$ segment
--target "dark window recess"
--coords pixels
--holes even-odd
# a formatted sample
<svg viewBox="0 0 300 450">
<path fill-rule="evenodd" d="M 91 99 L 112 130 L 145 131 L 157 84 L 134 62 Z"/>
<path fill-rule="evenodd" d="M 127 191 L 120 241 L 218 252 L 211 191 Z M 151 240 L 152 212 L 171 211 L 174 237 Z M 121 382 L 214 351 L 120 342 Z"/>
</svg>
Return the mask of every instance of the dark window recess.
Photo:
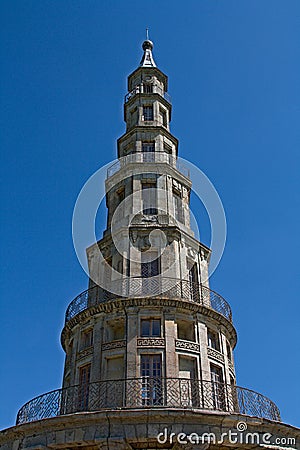
<svg viewBox="0 0 300 450">
<path fill-rule="evenodd" d="M 153 110 L 153 106 L 144 106 L 143 109 L 143 113 L 144 121 L 153 121 L 154 119 Z"/>
<path fill-rule="evenodd" d="M 156 183 L 142 183 L 142 194 L 143 210 L 143 214 L 148 215 L 153 215 L 157 214 L 156 199 Z"/>
<path fill-rule="evenodd" d="M 146 162 L 153 162 L 155 159 L 155 143 L 153 142 L 143 142 L 142 145 L 143 161 Z"/>
<path fill-rule="evenodd" d="M 198 274 L 197 263 L 195 263 L 190 267 L 189 272 L 189 279 L 190 295 L 190 299 L 194 301 L 199 301 L 200 297 L 199 285 L 198 280 Z"/>
<path fill-rule="evenodd" d="M 160 319 L 142 319 L 141 322 L 141 336 L 144 337 L 160 337 L 161 335 L 161 323 Z"/>
<path fill-rule="evenodd" d="M 144 86 L 144 93 L 152 93 L 153 91 L 153 84 L 147 83 L 145 83 Z"/>
<path fill-rule="evenodd" d="M 161 122 L 162 125 L 166 127 L 167 125 L 167 118 L 166 111 L 160 109 L 159 113 Z"/>
<path fill-rule="evenodd" d="M 156 254 L 152 261 L 145 261 L 141 263 L 141 291 L 143 295 L 152 295 L 150 296 L 157 295 L 160 291 L 160 284 L 161 280 L 158 276 L 160 273 L 160 257 L 157 258 Z"/>
<path fill-rule="evenodd" d="M 215 366 L 216 365 L 211 365 L 211 372 L 212 392 L 213 404 L 215 409 L 223 410 L 226 406 L 225 401 L 225 396 L 223 380 L 223 373 L 221 367 Z"/>
<path fill-rule="evenodd" d="M 180 222 L 183 223 L 184 223 L 184 215 L 182 199 L 181 199 L 180 195 L 175 192 L 173 192 L 174 203 L 174 207 L 175 219 Z"/>
<path fill-rule="evenodd" d="M 123 204 L 123 202 L 125 199 L 125 189 L 123 188 L 117 191 L 117 219 L 120 220 L 124 218 L 124 211 L 125 201 Z"/>
<path fill-rule="evenodd" d="M 89 364 L 80 368 L 79 376 L 79 380 L 78 401 L 78 409 L 82 411 L 87 410 L 88 406 L 89 394 L 89 389 L 90 377 L 91 365 Z"/>
<path fill-rule="evenodd" d="M 150 278 L 159 275 L 160 271 L 160 260 L 161 259 L 157 258 L 152 261 L 146 262 L 142 262 L 141 265 L 141 276 L 144 278 Z"/>
<path fill-rule="evenodd" d="M 215 332 L 211 330 L 208 330 L 207 334 L 208 336 L 208 345 L 209 347 L 214 349 L 218 351 L 220 351 L 220 342 L 218 333 Z"/>
<path fill-rule="evenodd" d="M 141 374 L 142 380 L 141 397 L 143 405 L 160 405 L 163 398 L 161 372 L 161 355 L 141 355 Z"/>
<path fill-rule="evenodd" d="M 93 345 L 93 331 L 92 329 L 88 329 L 88 330 L 83 331 L 81 337 L 81 350 L 82 350 L 89 347 Z"/>
<path fill-rule="evenodd" d="M 232 353 L 230 345 L 228 341 L 226 342 L 227 356 L 230 361 L 232 360 Z"/>
</svg>

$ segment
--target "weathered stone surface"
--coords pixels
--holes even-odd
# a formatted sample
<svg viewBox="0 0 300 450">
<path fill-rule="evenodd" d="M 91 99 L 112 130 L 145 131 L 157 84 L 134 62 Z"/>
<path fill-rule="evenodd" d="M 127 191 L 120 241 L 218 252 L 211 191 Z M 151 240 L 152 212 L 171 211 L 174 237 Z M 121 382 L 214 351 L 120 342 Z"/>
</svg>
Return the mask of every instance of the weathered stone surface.
<svg viewBox="0 0 300 450">
<path fill-rule="evenodd" d="M 197 434 L 201 436 L 205 433 L 213 433 L 218 438 L 224 433 L 229 431 L 236 432 L 238 423 L 243 422 L 247 424 L 247 433 L 258 433 L 261 440 L 263 434 L 268 433 L 272 435 L 272 439 L 278 438 L 295 439 L 295 443 L 288 448 L 300 449 L 300 430 L 289 425 L 248 416 L 209 412 L 205 412 L 198 410 L 191 411 L 183 410 L 145 409 L 143 410 L 127 410 L 105 411 L 90 413 L 80 413 L 43 420 L 13 427 L 0 432 L 0 450 L 18 450 L 71 449 L 80 447 L 88 450 L 99 448 L 106 450 L 116 449 L 121 450 L 136 448 L 146 442 L 157 442 L 157 436 L 167 430 L 167 440 L 170 444 L 170 437 L 173 432 L 171 440 L 174 445 L 178 444 L 177 439 L 181 432 L 187 435 Z M 264 448 L 260 446 L 240 443 L 235 447 L 226 437 L 222 445 L 208 447 L 216 449 L 227 449 L 232 448 L 245 449 Z M 169 448 L 165 446 L 161 448 Z M 189 448 L 185 446 L 181 448 Z"/>
</svg>

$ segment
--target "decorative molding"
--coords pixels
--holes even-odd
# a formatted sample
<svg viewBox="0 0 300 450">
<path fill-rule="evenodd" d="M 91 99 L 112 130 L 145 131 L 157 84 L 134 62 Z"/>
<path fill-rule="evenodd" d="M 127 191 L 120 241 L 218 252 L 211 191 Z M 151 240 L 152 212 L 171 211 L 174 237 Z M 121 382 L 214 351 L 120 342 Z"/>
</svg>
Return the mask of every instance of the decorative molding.
<svg viewBox="0 0 300 450">
<path fill-rule="evenodd" d="M 158 219 L 157 215 L 142 215 L 141 220 L 142 223 L 149 223 L 147 222 L 154 223 L 152 222 L 157 223 L 158 223 Z"/>
<path fill-rule="evenodd" d="M 105 343 L 102 344 L 102 351 L 104 351 L 116 349 L 122 348 L 126 347 L 126 341 L 124 340 L 116 340 L 114 341 L 113 341 Z"/>
<path fill-rule="evenodd" d="M 218 351 L 210 347 L 208 347 L 207 350 L 208 356 L 213 359 L 219 362 L 225 363 L 224 362 L 224 358 L 223 354 L 222 354 Z"/>
<path fill-rule="evenodd" d="M 149 337 L 145 338 L 138 338 L 137 341 L 137 346 L 140 347 L 163 347 L 165 346 L 165 342 L 164 338 L 154 338 Z"/>
<path fill-rule="evenodd" d="M 182 191 L 182 187 L 181 183 L 177 181 L 177 180 L 173 178 L 172 181 L 173 188 L 181 193 Z"/>
<path fill-rule="evenodd" d="M 196 259 L 196 258 L 198 254 L 198 252 L 194 249 L 192 247 L 188 247 L 187 250 L 187 252 L 188 256 L 192 258 L 192 259 Z"/>
<path fill-rule="evenodd" d="M 91 346 L 87 348 L 82 350 L 77 353 L 77 357 L 76 359 L 78 360 L 90 355 L 93 353 L 93 346 Z"/>
<path fill-rule="evenodd" d="M 228 358 L 228 366 L 230 371 L 234 374 L 235 374 L 234 366 L 231 360 Z"/>
<path fill-rule="evenodd" d="M 180 349 L 199 353 L 200 349 L 200 348 L 199 344 L 190 341 L 182 340 L 178 340 L 178 338 L 175 342 L 175 345 L 176 349 Z"/>
</svg>

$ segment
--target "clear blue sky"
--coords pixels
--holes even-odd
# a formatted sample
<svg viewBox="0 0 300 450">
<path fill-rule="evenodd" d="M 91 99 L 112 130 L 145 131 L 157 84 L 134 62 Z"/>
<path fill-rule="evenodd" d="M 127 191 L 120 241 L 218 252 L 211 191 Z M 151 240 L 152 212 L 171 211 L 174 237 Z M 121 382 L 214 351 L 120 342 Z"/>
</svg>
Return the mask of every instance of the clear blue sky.
<svg viewBox="0 0 300 450">
<path fill-rule="evenodd" d="M 223 201 L 228 223 L 228 240 L 222 261 L 212 280 L 212 287 L 223 295 L 231 305 L 239 338 L 235 354 L 238 384 L 259 391 L 274 400 L 281 409 L 283 421 L 300 426 L 299 339 L 299 211 L 300 35 L 300 2 L 291 0 L 161 1 L 148 4 L 140 1 L 24 1 L 2 0 L 1 5 L 1 147 L 2 151 L 1 296 L 1 401 L 0 428 L 13 425 L 18 407 L 35 396 L 61 386 L 64 355 L 59 343 L 66 305 L 79 293 L 87 288 L 87 279 L 77 260 L 72 246 L 71 221 L 74 203 L 83 184 L 95 170 L 116 157 L 116 140 L 124 131 L 122 104 L 126 88 L 126 76 L 138 66 L 145 27 L 149 26 L 157 63 L 169 76 L 169 90 L 173 100 L 172 132 L 180 139 L 180 155 L 199 166 L 213 182 Z M 204 231 L 204 242 L 208 244 L 209 238 Z"/>
</svg>

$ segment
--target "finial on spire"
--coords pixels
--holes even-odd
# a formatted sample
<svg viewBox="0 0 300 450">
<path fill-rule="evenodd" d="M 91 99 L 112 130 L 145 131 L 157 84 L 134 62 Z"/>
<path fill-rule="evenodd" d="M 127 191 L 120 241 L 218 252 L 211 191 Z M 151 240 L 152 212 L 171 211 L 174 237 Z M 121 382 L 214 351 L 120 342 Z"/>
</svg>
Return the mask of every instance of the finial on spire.
<svg viewBox="0 0 300 450">
<path fill-rule="evenodd" d="M 156 65 L 152 55 L 153 43 L 149 38 L 149 30 L 150 29 L 146 28 L 146 40 L 143 42 L 142 47 L 144 51 L 144 54 L 140 63 L 141 68 L 142 67 L 156 67 Z"/>
</svg>

